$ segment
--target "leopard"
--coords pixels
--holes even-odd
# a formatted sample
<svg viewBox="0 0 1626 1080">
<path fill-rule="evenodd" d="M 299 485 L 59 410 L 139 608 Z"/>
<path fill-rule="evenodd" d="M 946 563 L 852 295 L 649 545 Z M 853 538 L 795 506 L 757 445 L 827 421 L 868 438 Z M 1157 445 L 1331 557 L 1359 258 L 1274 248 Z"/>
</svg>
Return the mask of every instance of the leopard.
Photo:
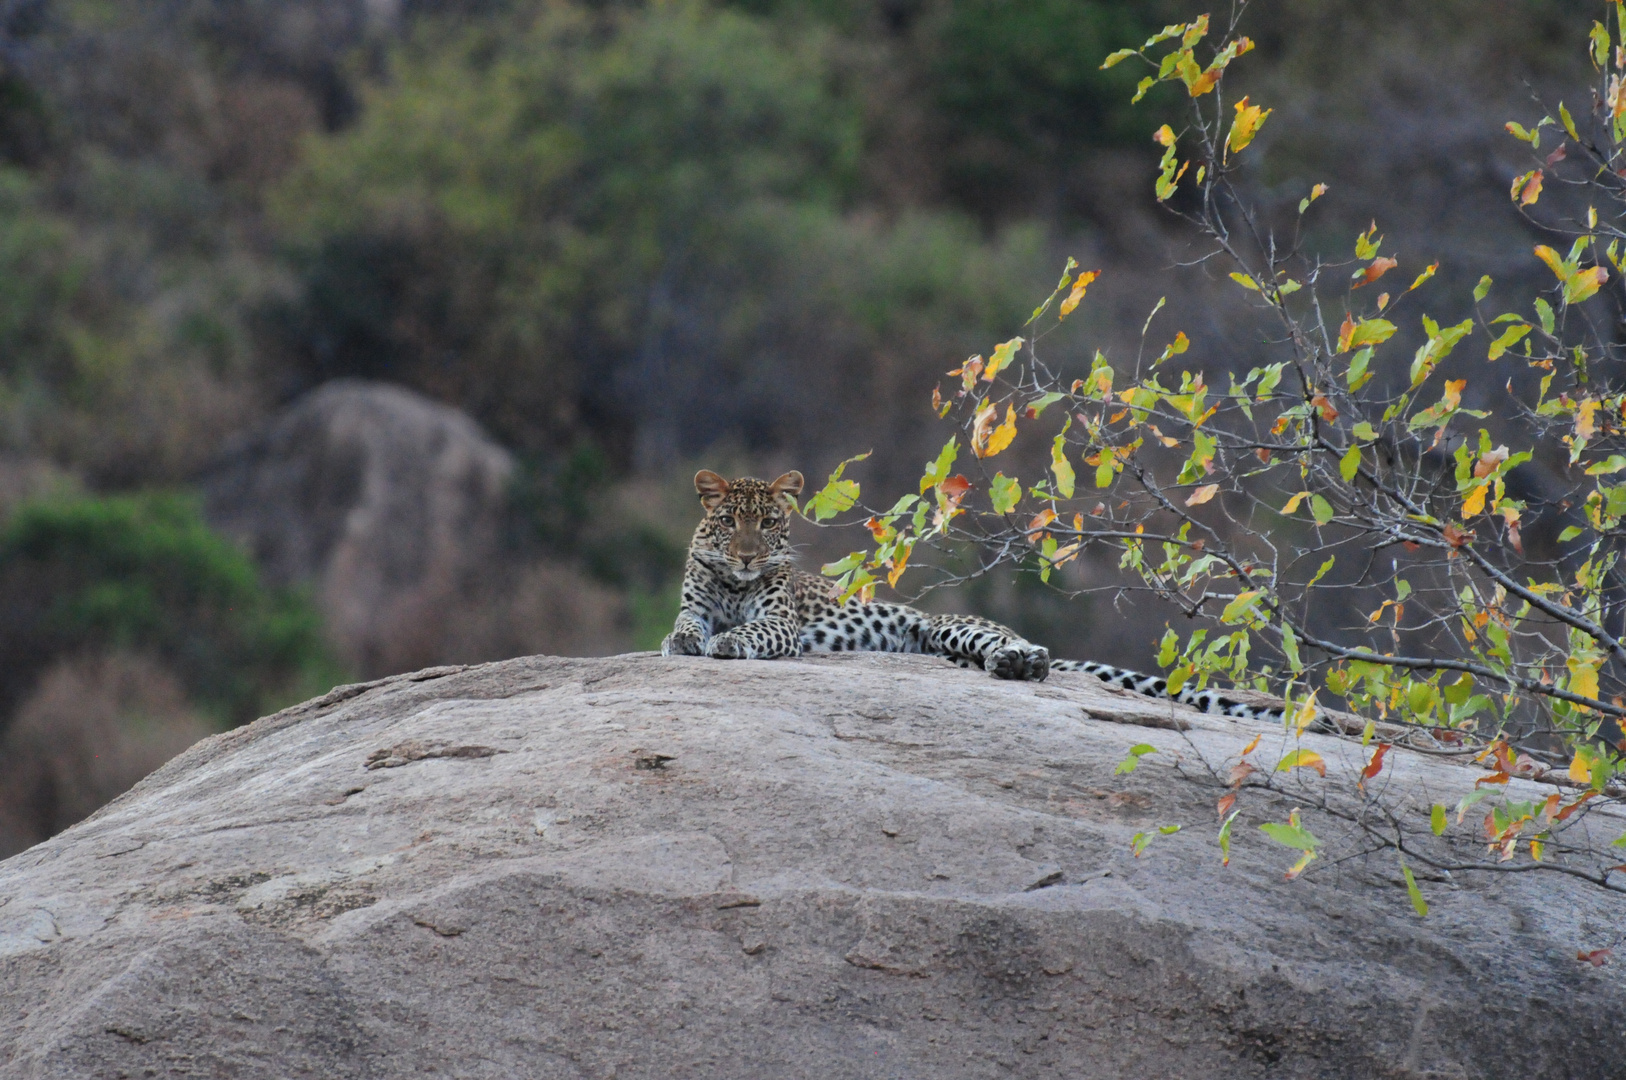
<svg viewBox="0 0 1626 1080">
<path fill-rule="evenodd" d="M 1283 710 L 1258 707 L 1234 700 L 1214 689 L 1183 686 L 1171 694 L 1166 679 L 1093 661 L 1052 659 L 1048 649 L 1025 639 L 1010 627 L 978 616 L 928 613 L 907 605 L 852 596 L 843 600 L 834 582 L 797 568 L 789 529 L 805 479 L 794 469 L 769 482 L 751 476 L 730 480 L 703 468 L 693 478 L 703 513 L 693 535 L 682 581 L 680 610 L 661 646 L 661 656 L 769 660 L 824 653 L 869 652 L 924 654 L 941 657 L 961 667 L 979 669 L 998 679 L 1039 682 L 1055 671 L 1084 673 L 1137 694 L 1180 702 L 1204 712 L 1257 720 L 1282 719 Z"/>
</svg>

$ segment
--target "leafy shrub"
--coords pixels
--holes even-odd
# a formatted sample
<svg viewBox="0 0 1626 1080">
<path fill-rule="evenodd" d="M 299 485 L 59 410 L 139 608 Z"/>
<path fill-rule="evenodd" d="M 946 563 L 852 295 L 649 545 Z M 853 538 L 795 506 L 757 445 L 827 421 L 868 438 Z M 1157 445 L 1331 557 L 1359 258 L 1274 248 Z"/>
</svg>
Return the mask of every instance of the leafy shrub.
<svg viewBox="0 0 1626 1080">
<path fill-rule="evenodd" d="M 1143 67 L 1136 96 L 1163 82 L 1189 95 L 1185 126 L 1159 125 L 1152 138 L 1164 151 L 1152 188 L 1195 235 L 1194 260 L 1225 275 L 1234 306 L 1259 328 L 1250 371 L 1201 361 L 1212 344 L 1154 322 L 1165 301 L 1150 304 L 1140 351 L 1131 358 L 1069 353 L 1058 335 L 1100 275 L 1069 260 L 1054 291 L 1011 338 L 949 372 L 932 394 L 933 407 L 960 429 L 901 500 L 867 509 L 876 546 L 826 566 L 851 596 L 918 569 L 910 555 L 948 547 L 975 554 L 975 574 L 1004 563 L 1060 582 L 1089 549 L 1115 553 L 1128 590 L 1154 597 L 1189 619 L 1190 633 L 1168 628 L 1159 645 L 1169 693 L 1224 682 L 1279 693 L 1286 701 L 1276 764 L 1252 760 L 1259 738 L 1208 775 L 1221 786 L 1219 847 L 1227 853 L 1238 800 L 1254 787 L 1286 792 L 1351 825 L 1363 853 L 1396 853 L 1418 914 L 1428 910 L 1406 860 L 1450 871 L 1548 871 L 1624 892 L 1618 854 L 1593 829 L 1619 830 L 1598 808 L 1626 803 L 1626 576 L 1626 424 L 1618 327 L 1626 302 L 1626 236 L 1617 177 L 1626 163 L 1626 5 L 1612 3 L 1590 32 L 1595 85 L 1574 110 L 1555 102 L 1544 116 L 1505 124 L 1529 157 L 1509 192 L 1516 210 L 1550 242 L 1535 245 L 1530 262 L 1545 268 L 1535 289 L 1479 278 L 1461 322 L 1424 313 L 1424 298 L 1465 307 L 1420 259 L 1405 267 L 1375 223 L 1328 251 L 1305 240 L 1329 186 L 1317 182 L 1284 206 L 1261 205 L 1239 181 L 1274 108 L 1226 93 L 1228 67 L 1255 47 L 1248 37 L 1203 15 L 1106 58 Z M 1374 790 L 1393 744 L 1483 762 L 1490 771 L 1448 808 L 1404 806 L 1411 793 Z M 1327 761 L 1296 742 L 1315 724 L 1362 737 L 1364 767 L 1349 787 L 1302 781 L 1305 769 L 1327 780 Z M 1317 859 L 1321 844 L 1295 809 L 1288 824 L 1266 823 L 1265 835 L 1301 852 L 1292 879 Z M 838 471 L 807 507 L 821 521 L 857 506 L 859 486 Z M 1333 716 L 1320 702 L 1340 699 L 1365 717 Z M 939 559 L 935 585 L 967 578 Z M 1515 778 L 1553 785 L 1535 799 Z M 1482 360 L 1464 358 L 1481 333 Z"/>
<path fill-rule="evenodd" d="M 32 688 L 26 683 L 59 657 L 111 649 L 154 655 L 177 673 L 191 696 L 224 723 L 238 723 L 336 682 L 340 674 L 322 639 L 320 619 L 310 603 L 296 593 L 264 588 L 249 557 L 206 525 L 194 500 L 180 495 L 151 493 L 108 497 L 76 496 L 35 501 L 18 507 L 0 535 L 0 654 L 5 660 L 0 692 L 7 710 Z"/>
</svg>

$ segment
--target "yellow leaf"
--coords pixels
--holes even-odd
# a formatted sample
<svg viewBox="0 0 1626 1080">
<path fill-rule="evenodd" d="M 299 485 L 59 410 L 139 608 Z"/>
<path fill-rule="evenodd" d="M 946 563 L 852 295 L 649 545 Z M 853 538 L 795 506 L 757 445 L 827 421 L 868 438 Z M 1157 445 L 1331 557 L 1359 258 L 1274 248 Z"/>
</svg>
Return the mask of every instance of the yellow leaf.
<svg viewBox="0 0 1626 1080">
<path fill-rule="evenodd" d="M 1254 291 L 1259 291 L 1259 286 L 1249 275 L 1239 272 L 1232 272 L 1229 276 L 1240 285 L 1245 288 Z"/>
<path fill-rule="evenodd" d="M 1201 486 L 1194 490 L 1184 505 L 1193 506 L 1204 504 L 1211 500 L 1217 492 L 1219 485 L 1215 483 Z"/>
<path fill-rule="evenodd" d="M 1273 110 L 1248 105 L 1248 97 L 1244 96 L 1235 106 L 1237 115 L 1234 119 L 1226 141 L 1227 154 L 1239 152 L 1251 143 L 1258 131 Z"/>
<path fill-rule="evenodd" d="M 1307 491 L 1300 491 L 1292 496 L 1283 508 L 1281 512 L 1284 516 L 1289 515 L 1295 512 L 1303 500 L 1311 496 L 1311 492 Z"/>
<path fill-rule="evenodd" d="M 1582 302 L 1594 295 L 1608 278 L 1607 270 L 1601 264 L 1575 274 L 1565 281 L 1564 296 L 1566 303 L 1573 304 Z"/>
<path fill-rule="evenodd" d="M 1008 403 L 1005 421 L 988 433 L 985 444 L 979 447 L 974 441 L 973 448 L 976 456 L 983 458 L 995 456 L 1009 446 L 1016 433 L 1016 416 L 1014 406 Z"/>
<path fill-rule="evenodd" d="M 983 381 L 992 381 L 1001 369 L 1006 366 L 1014 359 L 1016 352 L 1022 345 L 1025 339 L 1021 337 L 1016 337 L 1001 344 L 996 347 L 987 363 L 983 376 Z"/>
<path fill-rule="evenodd" d="M 1534 254 L 1550 268 L 1561 281 L 1566 280 L 1570 272 L 1564 267 L 1562 259 L 1554 249 L 1546 245 L 1537 245 L 1534 249 Z"/>
<path fill-rule="evenodd" d="M 1427 267 L 1425 271 L 1413 282 L 1407 291 L 1413 291 L 1433 277 L 1438 268 L 1439 264 L 1437 261 Z"/>
<path fill-rule="evenodd" d="M 1316 699 L 1316 694 L 1312 692 L 1311 696 L 1303 702 L 1296 712 L 1292 720 L 1295 731 L 1298 735 L 1302 735 L 1315 720 L 1319 714 Z M 1324 765 L 1319 771 L 1325 776 Z M 1306 750 L 1298 753 L 1308 753 Z M 1320 761 L 1319 756 L 1315 760 Z"/>
<path fill-rule="evenodd" d="M 1587 784 L 1591 782 L 1591 771 L 1588 757 L 1584 749 L 1577 749 L 1568 769 L 1569 778 L 1575 784 Z"/>
<path fill-rule="evenodd" d="M 1575 432 L 1581 438 L 1590 440 L 1596 429 L 1596 415 L 1601 401 L 1592 398 L 1579 403 L 1576 411 L 1575 422 Z"/>
<path fill-rule="evenodd" d="M 1599 686 L 1598 661 L 1572 655 L 1567 659 L 1567 667 L 1569 672 L 1568 689 L 1572 692 L 1590 699 L 1597 699 Z"/>
<path fill-rule="evenodd" d="M 1154 141 L 1166 147 L 1170 147 L 1174 144 L 1176 137 L 1169 125 L 1163 124 L 1154 134 Z"/>
<path fill-rule="evenodd" d="M 1489 484 L 1484 482 L 1474 488 L 1464 501 L 1461 512 L 1462 519 L 1466 520 L 1483 511 Z"/>
<path fill-rule="evenodd" d="M 1305 767 L 1312 768 L 1321 775 L 1325 777 L 1326 767 L 1324 759 L 1318 754 L 1312 751 L 1300 749 L 1293 751 L 1282 758 L 1276 767 L 1275 771 L 1284 772 L 1294 768 Z M 1313 702 L 1307 702 L 1311 707 L 1313 712 Z"/>
<path fill-rule="evenodd" d="M 1255 736 L 1242 751 L 1240 756 L 1244 757 L 1255 749 L 1259 744 L 1262 738 L 1262 733 Z"/>
<path fill-rule="evenodd" d="M 1100 276 L 1100 271 L 1081 272 L 1074 282 L 1070 293 L 1063 301 L 1059 309 L 1059 317 L 1064 318 L 1075 310 L 1084 296 L 1087 286 Z"/>
</svg>

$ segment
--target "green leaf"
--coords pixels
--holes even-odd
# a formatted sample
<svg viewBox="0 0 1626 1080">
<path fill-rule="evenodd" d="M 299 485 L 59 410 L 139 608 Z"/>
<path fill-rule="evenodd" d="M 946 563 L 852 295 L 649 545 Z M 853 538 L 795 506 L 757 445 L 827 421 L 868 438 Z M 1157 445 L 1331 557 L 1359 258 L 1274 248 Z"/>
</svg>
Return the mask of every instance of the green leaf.
<svg viewBox="0 0 1626 1080">
<path fill-rule="evenodd" d="M 1246 590 L 1231 600 L 1221 614 L 1221 621 L 1228 623 L 1236 623 L 1242 621 L 1244 617 L 1256 607 L 1262 595 L 1262 590 Z"/>
<path fill-rule="evenodd" d="M 1303 667 L 1298 648 L 1296 636 L 1291 626 L 1284 623 L 1281 633 L 1281 649 L 1289 665 L 1290 670 L 1295 674 L 1302 672 Z"/>
<path fill-rule="evenodd" d="M 1444 833 L 1448 825 L 1446 808 L 1440 804 L 1433 804 L 1430 815 L 1431 830 L 1436 837 Z"/>
<path fill-rule="evenodd" d="M 1218 836 L 1218 843 L 1223 855 L 1223 863 L 1228 866 L 1230 855 L 1230 841 L 1233 823 L 1241 811 L 1233 809 L 1230 814 L 1226 817 L 1220 828 Z"/>
<path fill-rule="evenodd" d="M 1534 300 L 1534 306 L 1538 315 L 1538 319 L 1543 330 L 1549 336 L 1553 334 L 1555 323 L 1554 312 L 1550 305 L 1541 297 Z"/>
<path fill-rule="evenodd" d="M 1100 69 L 1108 69 L 1116 65 L 1131 56 L 1137 55 L 1138 50 L 1131 48 L 1125 48 L 1116 51 L 1108 55 L 1100 66 Z"/>
<path fill-rule="evenodd" d="M 934 462 L 930 463 L 920 481 L 919 492 L 923 494 L 948 478 L 951 469 L 957 457 L 957 437 L 953 437 L 947 442 Z"/>
<path fill-rule="evenodd" d="M 1528 324 L 1522 324 L 1509 328 L 1491 343 L 1486 360 L 1493 361 L 1497 359 L 1520 340 L 1530 333 L 1533 328 Z"/>
<path fill-rule="evenodd" d="M 1051 404 L 1064 399 L 1067 395 L 1056 392 L 1049 392 L 1027 406 L 1032 412 L 1035 417 L 1041 415 Z"/>
<path fill-rule="evenodd" d="M 1584 530 L 1578 526 L 1570 526 L 1562 530 L 1558 538 L 1559 542 L 1567 542 L 1574 539 L 1582 534 Z"/>
<path fill-rule="evenodd" d="M 1318 525 L 1324 526 L 1331 522 L 1335 514 L 1333 507 L 1325 498 L 1318 494 L 1313 494 L 1310 501 L 1312 514 Z"/>
<path fill-rule="evenodd" d="M 1360 421 L 1354 425 L 1352 430 L 1354 435 L 1361 439 L 1370 441 L 1378 439 L 1378 433 L 1374 427 L 1367 421 Z"/>
<path fill-rule="evenodd" d="M 1558 109 L 1561 122 L 1567 134 L 1578 142 L 1580 141 L 1572 116 L 1562 102 L 1559 103 Z"/>
<path fill-rule="evenodd" d="M 1274 823 L 1267 823 L 1260 826 L 1261 831 L 1274 841 L 1301 851 L 1313 852 L 1321 842 L 1302 826 Z"/>
<path fill-rule="evenodd" d="M 857 503 L 860 495 L 860 487 L 856 481 L 841 479 L 833 479 L 809 501 L 807 507 L 816 521 L 824 521 L 850 509 Z"/>
<path fill-rule="evenodd" d="M 1380 344 L 1392 337 L 1397 330 L 1395 324 L 1383 319 L 1363 319 L 1356 326 L 1350 341 L 1350 347 L 1354 348 L 1369 344 Z"/>
<path fill-rule="evenodd" d="M 840 560 L 826 564 L 821 567 L 821 573 L 826 576 L 837 577 L 856 569 L 865 562 L 869 554 L 867 550 L 853 552 Z"/>
<path fill-rule="evenodd" d="M 1157 748 L 1149 744 L 1142 743 L 1131 747 L 1126 758 L 1115 767 L 1115 775 L 1125 775 L 1134 771 L 1138 766 L 1141 757 L 1145 755 L 1155 753 Z"/>
<path fill-rule="evenodd" d="M 1411 903 L 1418 916 L 1426 918 L 1429 908 L 1417 884 L 1412 870 L 1401 860 L 1401 868 L 1406 884 Z"/>
<path fill-rule="evenodd" d="M 1315 585 L 1334 565 L 1336 561 L 1336 556 L 1329 556 L 1320 566 L 1315 574 L 1305 586 L 1307 589 Z"/>
<path fill-rule="evenodd" d="M 1282 362 L 1262 368 L 1260 380 L 1256 388 L 1255 401 L 1262 402 L 1266 400 L 1279 383 L 1286 365 Z"/>
<path fill-rule="evenodd" d="M 1339 468 L 1340 474 L 1345 482 L 1350 482 L 1359 470 L 1362 460 L 1359 444 L 1352 444 L 1340 460 Z"/>
<path fill-rule="evenodd" d="M 1074 469 L 1067 457 L 1065 439 L 1064 435 L 1057 435 L 1053 441 L 1051 469 L 1056 481 L 1056 491 L 1062 499 L 1070 499 L 1074 495 L 1076 476 Z"/>
<path fill-rule="evenodd" d="M 1021 485 L 1018 479 L 1006 477 L 1001 473 L 996 474 L 990 485 L 990 496 L 994 512 L 1001 514 L 1007 514 L 1013 510 L 1021 498 Z"/>
<path fill-rule="evenodd" d="M 1359 350 L 1351 359 L 1346 375 L 1347 384 L 1352 391 L 1357 390 L 1366 384 L 1375 373 L 1368 370 L 1373 354 L 1373 348 L 1369 346 Z"/>
<path fill-rule="evenodd" d="M 1492 278 L 1488 275 L 1483 275 L 1477 284 L 1473 292 L 1474 299 L 1476 303 L 1482 301 L 1488 293 L 1493 283 Z"/>
</svg>

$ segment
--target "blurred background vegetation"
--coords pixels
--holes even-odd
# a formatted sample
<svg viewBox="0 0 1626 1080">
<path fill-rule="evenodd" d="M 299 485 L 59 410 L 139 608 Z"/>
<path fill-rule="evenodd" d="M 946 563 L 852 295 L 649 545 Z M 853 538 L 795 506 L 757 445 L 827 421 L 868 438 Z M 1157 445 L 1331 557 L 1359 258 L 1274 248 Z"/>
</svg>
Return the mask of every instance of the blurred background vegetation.
<svg viewBox="0 0 1626 1080">
<path fill-rule="evenodd" d="M 687 478 L 696 466 L 763 475 L 794 466 L 815 477 L 862 449 L 867 490 L 900 493 L 942 442 L 928 403 L 935 376 L 1014 332 L 1070 255 L 1107 271 L 1055 359 L 1133 354 L 1145 316 L 1161 294 L 1205 369 L 1250 368 L 1260 346 L 1199 269 L 1175 270 L 1187 237 L 1151 200 L 1152 131 L 1179 103 L 1154 95 L 1132 110 L 1130 67 L 1099 72 L 1102 56 L 1198 9 L 1170 0 L 0 0 L 0 856 L 81 818 L 202 733 L 247 720 L 349 677 L 533 651 L 604 652 L 651 646 L 669 626 L 694 505 Z M 1537 90 L 1581 86 L 1585 21 L 1559 0 L 1259 1 L 1245 24 L 1261 47 L 1238 78 L 1277 106 L 1253 183 L 1264 201 L 1295 202 L 1313 181 L 1333 186 L 1311 242 L 1341 256 L 1370 217 L 1419 262 L 1441 258 L 1444 289 L 1487 272 L 1516 281 L 1527 242 L 1505 196 L 1521 160 L 1500 131 Z M 933 603 L 1002 617 L 1064 654 L 1146 666 L 1164 615 L 992 578 Z M 858 545 L 803 527 L 809 563 Z M 1083 563 L 1070 587 L 1108 584 L 1114 568 Z"/>
</svg>

